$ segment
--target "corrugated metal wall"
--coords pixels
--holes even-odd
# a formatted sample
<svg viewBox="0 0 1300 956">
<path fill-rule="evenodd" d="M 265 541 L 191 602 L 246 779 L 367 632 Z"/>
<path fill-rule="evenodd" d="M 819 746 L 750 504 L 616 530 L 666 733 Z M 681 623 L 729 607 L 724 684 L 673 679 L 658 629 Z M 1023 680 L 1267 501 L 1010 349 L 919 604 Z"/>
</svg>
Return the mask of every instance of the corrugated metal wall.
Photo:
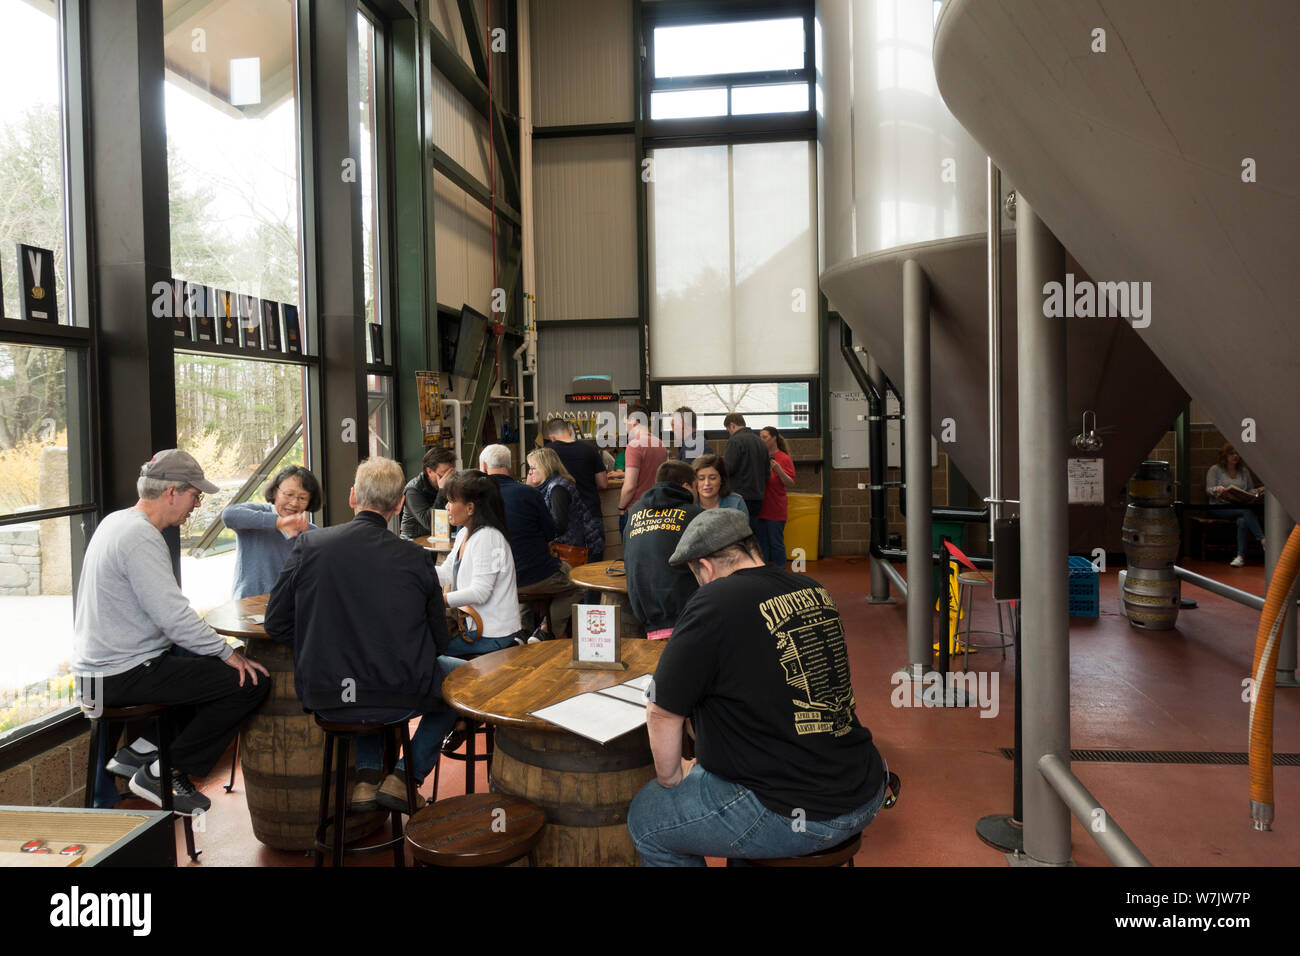
<svg viewBox="0 0 1300 956">
<path fill-rule="evenodd" d="M 533 119 L 534 126 L 627 122 L 633 120 L 632 0 L 531 0 Z M 453 0 L 434 0 L 445 4 Z"/>
<path fill-rule="evenodd" d="M 433 142 L 486 187 L 490 179 L 488 132 L 487 122 L 443 76 L 434 70 L 431 86 L 431 99 L 433 115 Z M 503 177 L 498 173 L 497 182 L 500 190 Z"/>
<path fill-rule="evenodd" d="M 601 405 L 565 406 L 563 397 L 569 392 L 574 375 L 612 375 L 614 389 L 635 387 L 639 384 L 638 335 L 634 326 L 602 326 L 597 334 L 580 327 L 545 328 L 539 338 L 538 369 L 538 413 L 542 415 L 556 410 L 614 410 L 615 404 Z"/>
<path fill-rule="evenodd" d="M 435 175 L 434 229 L 437 293 L 438 303 L 458 308 L 465 302 L 484 314 L 489 314 L 492 283 L 491 226 L 488 210 L 440 173 Z"/>
<path fill-rule="evenodd" d="M 537 317 L 542 320 L 629 317 L 638 314 L 635 201 L 636 171 L 635 143 L 631 135 L 535 140 L 534 148 Z"/>
</svg>

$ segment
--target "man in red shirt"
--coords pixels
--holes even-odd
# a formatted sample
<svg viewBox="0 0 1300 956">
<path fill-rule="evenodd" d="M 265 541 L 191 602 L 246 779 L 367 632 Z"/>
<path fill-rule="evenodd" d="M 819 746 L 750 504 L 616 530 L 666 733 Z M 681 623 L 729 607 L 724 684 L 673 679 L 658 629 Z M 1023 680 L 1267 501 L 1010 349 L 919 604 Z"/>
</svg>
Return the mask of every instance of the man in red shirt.
<svg viewBox="0 0 1300 956">
<path fill-rule="evenodd" d="M 650 417 L 646 406 L 638 402 L 629 406 L 626 415 L 626 424 L 628 439 L 625 455 L 625 471 L 619 501 L 620 517 L 619 521 L 620 535 L 627 520 L 627 512 L 654 483 L 658 469 L 667 459 L 667 449 L 663 442 L 652 434 L 649 423 Z"/>
</svg>

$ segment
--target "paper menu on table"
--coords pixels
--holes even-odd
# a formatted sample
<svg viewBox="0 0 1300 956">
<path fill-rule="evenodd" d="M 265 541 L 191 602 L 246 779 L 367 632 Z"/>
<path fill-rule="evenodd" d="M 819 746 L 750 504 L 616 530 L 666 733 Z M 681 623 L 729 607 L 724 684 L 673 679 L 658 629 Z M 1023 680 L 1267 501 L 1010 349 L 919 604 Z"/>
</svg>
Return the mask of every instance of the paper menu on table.
<svg viewBox="0 0 1300 956">
<path fill-rule="evenodd" d="M 603 744 L 646 724 L 646 700 L 643 688 L 634 686 L 635 682 L 628 682 L 601 690 L 584 693 L 535 711 L 531 714 L 587 739 Z"/>
<path fill-rule="evenodd" d="M 645 674 L 627 681 L 621 686 L 630 686 L 646 692 L 653 680 L 653 674 Z"/>
</svg>

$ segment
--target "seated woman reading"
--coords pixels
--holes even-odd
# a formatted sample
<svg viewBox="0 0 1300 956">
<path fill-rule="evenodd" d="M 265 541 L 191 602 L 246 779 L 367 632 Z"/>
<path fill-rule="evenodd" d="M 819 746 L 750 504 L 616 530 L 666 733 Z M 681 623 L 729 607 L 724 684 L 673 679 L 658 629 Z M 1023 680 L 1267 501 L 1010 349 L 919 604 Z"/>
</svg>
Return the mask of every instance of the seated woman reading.
<svg viewBox="0 0 1300 956">
<path fill-rule="evenodd" d="M 1263 493 L 1263 486 L 1256 486 L 1249 470 L 1231 444 L 1225 444 L 1220 452 L 1216 463 L 1208 469 L 1206 477 L 1206 490 L 1208 502 L 1213 508 L 1213 516 L 1237 520 L 1237 553 L 1230 563 L 1234 567 L 1244 567 L 1249 534 L 1258 540 L 1263 547 L 1265 541 L 1263 531 L 1255 514 L 1250 508 L 1235 504 L 1229 496 L 1240 498 L 1240 493 Z M 1239 494 L 1234 495 L 1232 488 Z"/>
</svg>

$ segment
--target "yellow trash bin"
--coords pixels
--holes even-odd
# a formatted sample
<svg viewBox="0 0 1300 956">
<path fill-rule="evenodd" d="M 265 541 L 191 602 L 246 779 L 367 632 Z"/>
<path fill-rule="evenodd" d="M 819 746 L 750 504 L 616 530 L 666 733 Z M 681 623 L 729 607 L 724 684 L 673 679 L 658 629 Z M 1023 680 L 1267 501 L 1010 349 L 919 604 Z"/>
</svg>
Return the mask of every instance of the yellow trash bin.
<svg viewBox="0 0 1300 956">
<path fill-rule="evenodd" d="M 804 560 L 813 561 L 819 560 L 820 515 L 822 494 L 790 493 L 786 496 L 788 500 L 788 515 L 784 538 L 788 559 L 796 559 L 795 550 L 802 549 Z"/>
</svg>

